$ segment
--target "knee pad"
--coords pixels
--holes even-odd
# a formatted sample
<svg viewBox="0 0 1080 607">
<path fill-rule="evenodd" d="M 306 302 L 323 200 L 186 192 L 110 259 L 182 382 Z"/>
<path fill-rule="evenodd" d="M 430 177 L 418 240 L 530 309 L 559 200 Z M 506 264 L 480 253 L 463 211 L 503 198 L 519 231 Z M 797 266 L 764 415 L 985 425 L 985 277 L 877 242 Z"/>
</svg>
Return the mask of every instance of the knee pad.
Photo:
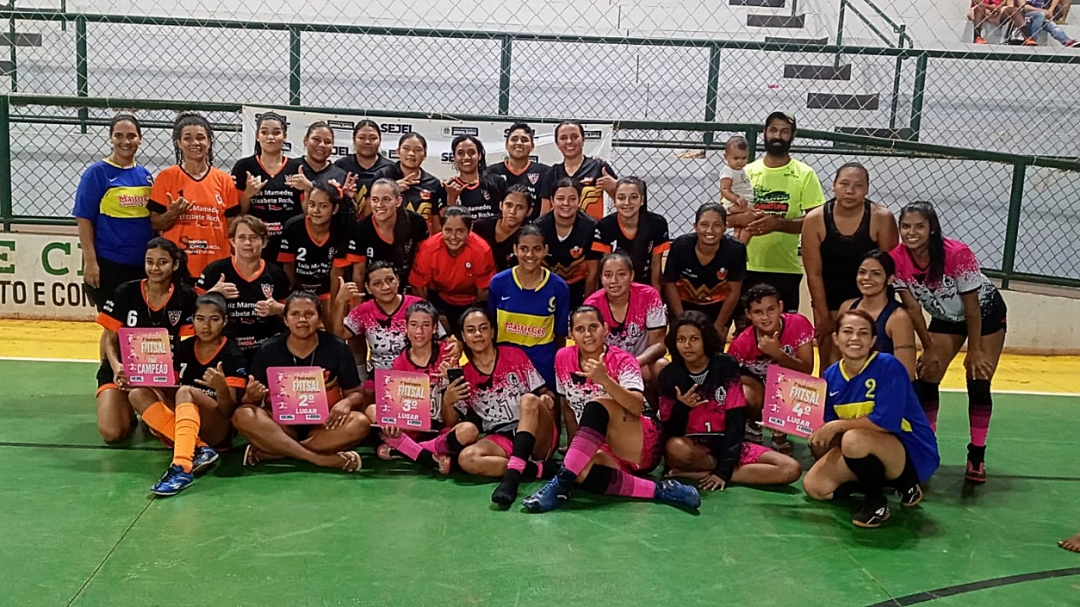
<svg viewBox="0 0 1080 607">
<path fill-rule="evenodd" d="M 969 402 L 983 404 L 991 402 L 991 384 L 989 380 L 981 379 L 967 379 L 967 390 Z"/>
</svg>

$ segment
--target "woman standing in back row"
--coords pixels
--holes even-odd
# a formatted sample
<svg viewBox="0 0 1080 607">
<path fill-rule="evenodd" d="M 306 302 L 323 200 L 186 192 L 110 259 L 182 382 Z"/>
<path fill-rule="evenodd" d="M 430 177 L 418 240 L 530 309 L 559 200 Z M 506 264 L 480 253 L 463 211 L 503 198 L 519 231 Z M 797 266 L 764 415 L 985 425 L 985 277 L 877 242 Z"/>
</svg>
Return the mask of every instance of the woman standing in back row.
<svg viewBox="0 0 1080 607">
<path fill-rule="evenodd" d="M 584 155 L 586 132 L 580 123 L 567 121 L 559 124 L 555 130 L 556 144 L 563 156 L 563 162 L 553 165 L 551 177 L 553 188 L 558 188 L 558 182 L 564 179 L 570 179 L 580 184 L 579 201 L 580 209 L 596 222 L 605 215 L 605 195 L 614 199 L 617 176 L 611 166 L 605 161 Z"/>
<path fill-rule="evenodd" d="M 439 214 L 446 204 L 446 190 L 439 179 L 422 168 L 423 163 L 426 159 L 428 148 L 427 141 L 420 133 L 405 133 L 399 140 L 397 151 L 398 162 L 377 171 L 374 176 L 376 180 L 386 178 L 396 182 L 403 208 L 419 215 L 428 223 L 428 233 L 434 234 L 442 230 Z"/>
<path fill-rule="evenodd" d="M 358 121 L 353 130 L 354 154 L 343 157 L 334 162 L 334 166 L 340 169 L 350 176 L 355 176 L 355 185 L 356 191 L 354 196 L 356 221 L 360 221 L 371 214 L 369 203 L 370 191 L 379 170 L 392 166 L 394 163 L 381 154 L 381 130 L 377 123 L 369 119 Z"/>
</svg>

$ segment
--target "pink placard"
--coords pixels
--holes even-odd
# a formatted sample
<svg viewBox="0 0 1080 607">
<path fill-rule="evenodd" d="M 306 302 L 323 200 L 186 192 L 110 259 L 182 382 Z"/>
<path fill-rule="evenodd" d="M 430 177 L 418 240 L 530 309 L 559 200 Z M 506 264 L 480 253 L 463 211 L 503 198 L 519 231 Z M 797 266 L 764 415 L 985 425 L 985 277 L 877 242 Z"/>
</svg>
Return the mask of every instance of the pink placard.
<svg viewBox="0 0 1080 607">
<path fill-rule="evenodd" d="M 119 329 L 119 334 L 121 361 L 126 375 L 131 386 L 142 387 L 175 387 L 177 384 L 171 348 L 171 337 L 165 328 L 123 328 Z"/>
<path fill-rule="evenodd" d="M 426 431 L 431 429 L 431 381 L 426 373 L 377 369 L 375 378 L 378 426 L 394 426 L 409 430 Z"/>
<path fill-rule="evenodd" d="M 824 411 L 827 388 L 826 380 L 775 365 L 769 365 L 765 390 L 765 400 L 762 415 L 762 425 L 771 429 L 806 438 L 824 424 Z"/>
<path fill-rule="evenodd" d="M 269 395 L 274 419 L 281 425 L 313 425 L 325 423 L 328 418 L 329 408 L 322 368 L 317 367 L 272 367 L 267 369 Z"/>
</svg>

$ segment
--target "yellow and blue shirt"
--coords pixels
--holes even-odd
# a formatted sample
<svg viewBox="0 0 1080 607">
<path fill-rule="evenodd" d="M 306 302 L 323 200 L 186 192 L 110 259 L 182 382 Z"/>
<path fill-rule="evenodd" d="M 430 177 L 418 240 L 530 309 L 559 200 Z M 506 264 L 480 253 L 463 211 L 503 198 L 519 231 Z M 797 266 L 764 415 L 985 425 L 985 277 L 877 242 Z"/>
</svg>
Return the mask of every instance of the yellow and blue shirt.
<svg viewBox="0 0 1080 607">
<path fill-rule="evenodd" d="M 904 365 L 889 354 L 873 353 L 858 374 L 849 378 L 840 362 L 833 364 L 824 374 L 828 387 L 824 417 L 825 421 L 866 418 L 877 426 L 894 435 L 899 439 L 916 470 L 920 481 L 927 481 L 939 465 L 940 460 L 935 436 L 923 411 Z"/>
<path fill-rule="evenodd" d="M 490 281 L 488 294 L 489 308 L 496 321 L 498 343 L 517 346 L 525 352 L 550 389 L 555 390 L 555 377 L 554 362 L 558 345 L 555 339 L 568 337 L 569 327 L 569 288 L 564 280 L 547 269 L 543 270 L 544 278 L 536 289 L 524 289 L 518 280 L 516 267 L 497 273 Z"/>
<path fill-rule="evenodd" d="M 146 207 L 153 183 L 152 175 L 145 167 L 137 165 L 125 168 L 103 159 L 90 167 L 84 172 L 77 189 L 73 216 L 92 222 L 94 229 L 94 244 L 98 256 L 112 262 L 129 266 L 144 266 L 145 244 L 156 235 L 151 225 L 149 212 Z"/>
</svg>

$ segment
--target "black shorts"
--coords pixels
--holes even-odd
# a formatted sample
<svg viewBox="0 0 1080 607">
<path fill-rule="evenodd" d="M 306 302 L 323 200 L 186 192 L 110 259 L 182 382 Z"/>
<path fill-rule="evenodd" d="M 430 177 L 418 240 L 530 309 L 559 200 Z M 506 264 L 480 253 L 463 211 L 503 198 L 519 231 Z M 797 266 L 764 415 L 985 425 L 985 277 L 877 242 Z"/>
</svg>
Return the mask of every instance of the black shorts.
<svg viewBox="0 0 1080 607">
<path fill-rule="evenodd" d="M 100 273 L 100 285 L 97 289 L 84 283 L 83 288 L 88 297 L 92 300 L 100 313 L 106 301 L 115 291 L 120 284 L 134 280 L 140 280 L 146 277 L 144 265 L 132 266 L 121 264 L 99 257 L 98 262 Z"/>
<path fill-rule="evenodd" d="M 448 303 L 436 293 L 428 291 L 428 299 L 440 314 L 447 318 L 450 333 L 456 335 L 459 330 L 459 323 L 461 315 L 471 306 L 476 304 L 476 302 L 465 305 L 456 305 Z"/>
<path fill-rule="evenodd" d="M 682 304 L 684 311 L 698 311 L 704 314 L 711 323 L 715 323 L 722 308 L 724 302 L 718 302 L 710 304 L 703 304 L 692 302 L 682 301 Z"/>
<path fill-rule="evenodd" d="M 780 298 L 784 306 L 784 312 L 797 313 L 800 305 L 800 288 L 803 274 L 796 274 L 769 272 L 748 271 L 742 283 L 742 293 L 744 294 L 753 286 L 760 283 L 772 285 L 779 293 Z M 744 311 L 740 304 L 737 316 L 741 316 Z"/>
<path fill-rule="evenodd" d="M 115 375 L 108 361 L 103 359 L 96 374 L 97 388 L 99 393 L 105 389 L 118 387 L 114 382 L 115 378 Z"/>
<path fill-rule="evenodd" d="M 981 332 L 982 336 L 992 335 L 1000 331 L 1005 331 L 1007 322 L 1007 307 L 999 292 L 995 291 L 992 300 L 988 309 L 983 310 Z M 955 322 L 932 318 L 928 328 L 930 333 L 964 336 L 969 335 L 966 322 Z"/>
<path fill-rule="evenodd" d="M 568 285 L 569 291 L 570 310 L 572 311 L 584 304 L 585 296 L 585 280 L 582 280 Z"/>
</svg>

